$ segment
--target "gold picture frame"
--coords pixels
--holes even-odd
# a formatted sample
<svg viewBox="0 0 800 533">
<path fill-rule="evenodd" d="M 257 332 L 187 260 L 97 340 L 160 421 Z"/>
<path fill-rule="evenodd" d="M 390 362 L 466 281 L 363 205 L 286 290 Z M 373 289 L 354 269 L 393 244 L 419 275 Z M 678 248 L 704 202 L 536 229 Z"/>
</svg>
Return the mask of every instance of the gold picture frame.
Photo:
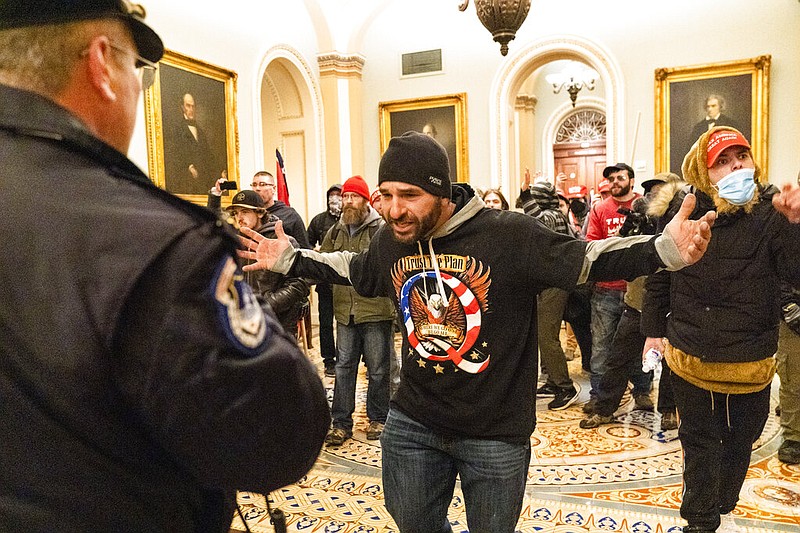
<svg viewBox="0 0 800 533">
<path fill-rule="evenodd" d="M 379 102 L 380 138 L 381 155 L 385 151 L 391 138 L 412 130 L 422 132 L 427 129 L 432 136 L 443 145 L 447 152 L 451 170 L 451 182 L 469 182 L 466 103 L 467 99 L 466 93 L 444 95 L 385 102 Z"/>
<path fill-rule="evenodd" d="M 149 177 L 157 185 L 195 203 L 206 205 L 208 192 L 219 177 L 225 176 L 239 185 L 238 154 L 239 150 L 236 111 L 236 73 L 168 49 L 159 63 L 153 85 L 145 91 L 144 105 L 146 125 Z M 194 122 L 187 120 L 186 105 L 194 103 Z"/>
<path fill-rule="evenodd" d="M 672 68 L 664 68 L 655 70 L 655 164 L 656 172 L 671 171 L 681 175 L 681 164 L 685 155 L 706 125 L 706 102 L 716 95 L 723 110 L 716 124 L 737 127 L 750 141 L 754 157 L 764 171 L 764 175 L 768 176 L 767 148 L 768 144 L 769 82 L 771 55 L 764 55 L 748 59 L 711 64 Z"/>
</svg>

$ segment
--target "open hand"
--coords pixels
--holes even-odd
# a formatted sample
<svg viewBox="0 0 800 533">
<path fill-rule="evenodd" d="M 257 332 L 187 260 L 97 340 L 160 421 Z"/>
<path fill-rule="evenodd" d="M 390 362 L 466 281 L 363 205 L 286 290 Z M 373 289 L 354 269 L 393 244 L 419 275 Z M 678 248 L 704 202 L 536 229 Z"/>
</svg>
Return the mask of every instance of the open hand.
<svg viewBox="0 0 800 533">
<path fill-rule="evenodd" d="M 530 169 L 526 168 L 524 173 L 524 177 L 523 182 L 521 186 L 521 191 L 526 191 L 530 189 L 531 183 L 531 178 Z"/>
<path fill-rule="evenodd" d="M 275 225 L 276 239 L 267 238 L 251 229 L 243 227 L 239 230 L 245 235 L 240 238 L 241 243 L 247 249 L 237 251 L 240 257 L 255 261 L 253 263 L 243 266 L 243 271 L 266 270 L 271 270 L 281 255 L 286 249 L 292 247 L 288 237 L 283 230 L 283 225 L 281 221 L 277 221 Z"/>
<path fill-rule="evenodd" d="M 702 257 L 706 250 L 711 237 L 711 229 L 716 218 L 716 212 L 710 211 L 697 220 L 692 220 L 688 218 L 694 210 L 696 203 L 696 197 L 692 194 L 687 194 L 678 212 L 665 228 L 665 232 L 671 237 L 678 249 L 684 262 L 688 265 L 695 263 Z"/>
</svg>

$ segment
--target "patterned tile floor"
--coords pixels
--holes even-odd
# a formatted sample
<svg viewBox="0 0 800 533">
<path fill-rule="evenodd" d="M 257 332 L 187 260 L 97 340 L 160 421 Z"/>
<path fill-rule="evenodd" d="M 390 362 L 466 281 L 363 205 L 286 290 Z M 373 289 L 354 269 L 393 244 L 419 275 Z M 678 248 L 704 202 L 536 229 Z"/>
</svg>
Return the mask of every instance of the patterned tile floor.
<svg viewBox="0 0 800 533">
<path fill-rule="evenodd" d="M 570 363 L 571 375 L 582 388 L 578 402 L 564 411 L 547 411 L 545 398 L 537 406 L 537 429 L 532 436 L 532 456 L 523 511 L 517 527 L 518 532 L 562 533 L 605 532 L 634 533 L 679 533 L 684 523 L 678 513 L 681 491 L 681 453 L 676 431 L 660 431 L 658 414 L 632 410 L 632 399 L 626 395 L 618 412 L 616 423 L 589 430 L 580 429 L 581 407 L 588 398 L 588 379 L 577 360 Z M 359 380 L 354 437 L 339 448 L 325 449 L 310 473 L 297 483 L 270 494 L 272 504 L 285 512 L 289 532 L 328 533 L 389 533 L 397 530 L 383 503 L 380 444 L 364 438 L 367 422 L 365 412 L 366 378 L 363 364 Z M 737 522 L 747 533 L 800 532 L 800 465 L 788 466 L 778 461 L 776 455 L 780 440 L 779 421 L 773 414 L 754 450 L 750 470 L 734 514 Z M 264 496 L 252 493 L 239 493 L 239 502 L 251 532 L 273 533 L 267 514 Z M 467 532 L 463 503 L 458 490 L 450 507 L 449 517 L 455 533 Z M 242 520 L 236 515 L 231 526 L 232 531 L 245 531 Z M 318 353 L 312 348 L 308 355 L 322 368 Z M 333 378 L 324 378 L 330 399 L 332 395 Z M 777 400 L 777 382 L 773 390 L 773 407 Z"/>
</svg>

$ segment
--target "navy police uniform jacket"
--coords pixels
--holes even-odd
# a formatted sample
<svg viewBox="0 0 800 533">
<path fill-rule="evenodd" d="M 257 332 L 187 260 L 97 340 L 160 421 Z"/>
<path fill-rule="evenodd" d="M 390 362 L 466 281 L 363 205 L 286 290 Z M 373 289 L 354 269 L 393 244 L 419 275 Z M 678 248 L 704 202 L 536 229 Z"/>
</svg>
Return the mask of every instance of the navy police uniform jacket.
<svg viewBox="0 0 800 533">
<path fill-rule="evenodd" d="M 234 259 L 236 240 L 211 212 L 159 190 L 122 154 L 92 136 L 78 120 L 56 104 L 38 95 L 0 85 L 0 231 L 5 236 L 0 254 L 0 422 L 2 445 L 0 456 L 0 531 L 204 531 L 228 531 L 236 489 L 265 492 L 295 481 L 312 466 L 330 422 L 323 387 L 314 369 L 270 314 L 257 305 Z"/>
</svg>

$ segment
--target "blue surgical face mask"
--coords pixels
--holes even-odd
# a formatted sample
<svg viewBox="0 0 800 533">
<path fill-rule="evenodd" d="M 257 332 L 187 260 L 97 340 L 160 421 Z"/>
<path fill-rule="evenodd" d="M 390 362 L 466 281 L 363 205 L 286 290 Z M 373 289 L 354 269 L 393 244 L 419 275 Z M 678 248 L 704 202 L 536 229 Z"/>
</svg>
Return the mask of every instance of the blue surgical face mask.
<svg viewBox="0 0 800 533">
<path fill-rule="evenodd" d="M 749 168 L 744 168 L 729 174 L 717 182 L 714 186 L 718 191 L 719 197 L 734 205 L 740 206 L 748 203 L 753 198 L 756 187 L 754 176 L 755 169 Z"/>
</svg>

